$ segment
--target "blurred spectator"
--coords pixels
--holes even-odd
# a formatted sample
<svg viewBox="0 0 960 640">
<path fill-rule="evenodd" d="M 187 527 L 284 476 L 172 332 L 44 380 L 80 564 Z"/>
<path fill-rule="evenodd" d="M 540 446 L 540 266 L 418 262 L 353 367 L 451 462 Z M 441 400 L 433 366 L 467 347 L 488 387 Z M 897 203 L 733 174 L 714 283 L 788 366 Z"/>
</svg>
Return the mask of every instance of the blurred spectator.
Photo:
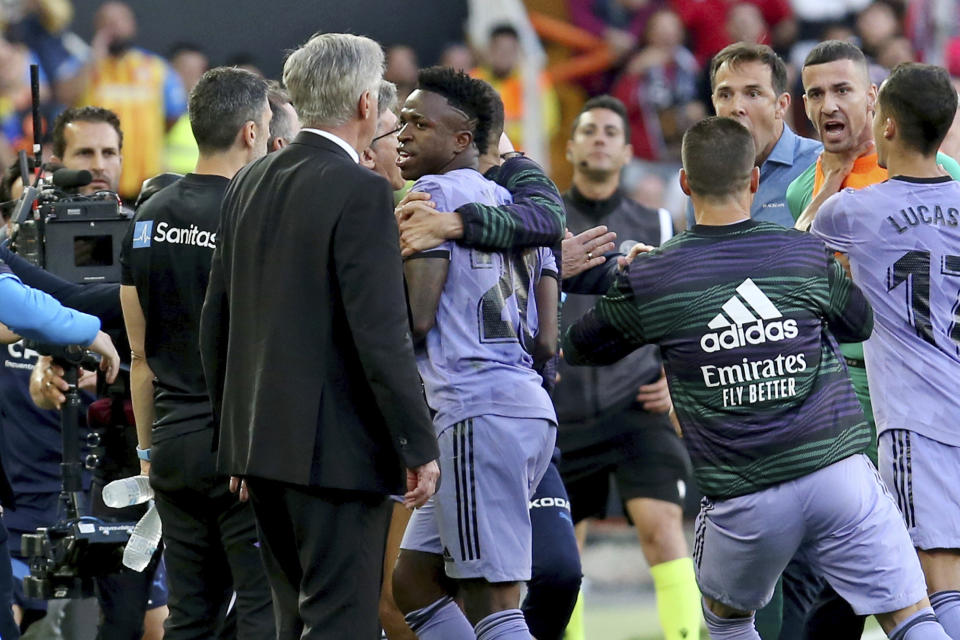
<svg viewBox="0 0 960 640">
<path fill-rule="evenodd" d="M 231 67 L 236 67 L 250 72 L 261 77 L 265 77 L 258 64 L 256 57 L 252 54 L 246 51 L 242 51 L 230 55 L 225 61 L 224 66 Z"/>
<path fill-rule="evenodd" d="M 879 46 L 876 60 L 878 64 L 886 70 L 890 71 L 899 64 L 907 62 L 912 62 L 916 61 L 916 57 L 912 44 L 908 38 L 904 36 L 893 36 Z"/>
<path fill-rule="evenodd" d="M 5 166 L 14 161 L 18 150 L 24 150 L 32 154 L 33 135 L 32 100 L 29 65 L 39 63 L 36 57 L 25 45 L 9 42 L 0 35 L 0 163 Z M 50 122 L 55 115 L 56 109 L 49 101 L 50 92 L 46 76 L 41 67 L 40 79 L 41 116 L 44 122 Z"/>
<path fill-rule="evenodd" d="M 701 66 L 705 68 L 711 57 L 732 41 L 728 33 L 728 18 L 730 11 L 738 5 L 728 0 L 671 0 L 672 7 L 676 10 L 689 34 L 689 41 L 692 45 L 694 54 Z M 788 0 L 748 0 L 747 4 L 752 4 L 759 9 L 763 22 L 767 28 L 757 42 L 774 45 L 782 49 L 793 42 L 795 30 L 791 9 Z M 748 28 L 749 24 L 741 26 L 737 23 L 734 28 Z M 744 16 L 737 16 L 739 21 Z"/>
<path fill-rule="evenodd" d="M 165 146 L 164 171 L 185 174 L 193 171 L 199 156 L 199 151 L 190 124 L 188 114 L 184 113 L 167 133 Z M 200 78 L 209 67 L 209 60 L 207 55 L 199 46 L 188 43 L 181 43 L 174 46 L 168 56 L 169 62 L 180 78 L 184 88 L 185 93 L 189 94 Z"/>
<path fill-rule="evenodd" d="M 800 40 L 821 40 L 824 29 L 832 24 L 841 23 L 850 23 L 854 15 L 869 5 L 872 0 L 789 0 L 796 19 L 798 32 L 796 37 Z"/>
<path fill-rule="evenodd" d="M 398 104 L 402 106 L 408 95 L 417 87 L 419 65 L 415 51 L 411 47 L 404 45 L 394 45 L 386 50 L 386 68 L 384 74 L 384 79 L 396 84 L 398 95 Z"/>
<path fill-rule="evenodd" d="M 646 173 L 638 178 L 632 186 L 630 192 L 630 196 L 633 200 L 650 209 L 657 210 L 664 207 L 666 187 L 664 179 L 659 175 L 652 173 Z"/>
<path fill-rule="evenodd" d="M 846 24 L 840 23 L 831 23 L 826 26 L 823 31 L 820 40 L 837 40 L 855 43 L 857 39 L 852 27 Z M 802 59 L 797 66 L 802 69 Z M 807 51 L 804 56 L 806 56 Z"/>
<path fill-rule="evenodd" d="M 646 29 L 648 20 L 659 9 L 666 5 L 665 0 L 567 0 L 569 15 L 572 23 L 604 39 L 613 50 L 617 57 L 622 58 L 631 52 L 638 44 Z"/>
<path fill-rule="evenodd" d="M 20 14 L 5 14 L 7 20 L 15 20 L 14 24 L 7 25 L 6 32 L 12 40 L 21 42 L 36 54 L 41 68 L 49 79 L 56 101 L 66 104 L 75 97 L 75 93 L 70 93 L 76 78 L 82 70 L 90 47 L 77 36 L 66 30 L 73 17 L 73 7 L 70 0 L 34 0 L 19 4 Z M 5 10 L 10 11 L 10 5 L 6 4 Z"/>
<path fill-rule="evenodd" d="M 165 134 L 186 111 L 186 96 L 179 76 L 163 58 L 133 45 L 137 32 L 136 19 L 130 7 L 122 2 L 110 1 L 100 6 L 94 21 L 96 30 L 93 40 L 90 62 L 86 72 L 86 88 L 78 104 L 102 106 L 117 113 L 129 142 L 124 152 L 124 162 L 118 194 L 130 202 L 134 201 L 143 181 L 161 172 Z"/>
<path fill-rule="evenodd" d="M 946 47 L 945 56 L 945 66 L 950 74 L 955 79 L 960 77 L 960 37 L 956 37 L 949 41 Z"/>
<path fill-rule="evenodd" d="M 209 58 L 203 49 L 197 45 L 190 43 L 179 43 L 171 48 L 168 58 L 171 65 L 180 77 L 184 90 L 188 95 L 200 78 L 209 68 Z"/>
<path fill-rule="evenodd" d="M 960 35 L 960 4 L 955 0 L 912 0 L 907 4 L 905 19 L 905 33 L 910 39 L 918 59 L 929 64 L 944 65 L 945 45 L 951 38 Z"/>
<path fill-rule="evenodd" d="M 881 46 L 895 36 L 899 35 L 901 31 L 901 24 L 892 6 L 883 0 L 874 2 L 860 12 L 856 19 L 856 30 L 861 42 L 861 48 L 865 55 L 876 60 L 879 55 Z"/>
<path fill-rule="evenodd" d="M 484 65 L 476 68 L 471 72 L 472 76 L 486 81 L 498 92 L 504 104 L 505 132 L 516 148 L 523 149 L 524 89 L 522 71 L 520 67 L 521 51 L 518 33 L 514 27 L 505 24 L 494 27 L 491 31 L 487 49 L 484 56 Z M 547 75 L 542 73 L 539 79 L 539 91 L 543 129 L 546 140 L 550 140 L 558 131 L 560 120 L 559 102 L 555 91 Z"/>
<path fill-rule="evenodd" d="M 725 26 L 729 42 L 767 43 L 768 37 L 768 27 L 759 8 L 753 4 L 742 2 L 731 7 L 728 12 Z"/>
<path fill-rule="evenodd" d="M 955 115 L 953 124 L 949 131 L 940 148 L 940 152 L 950 156 L 956 160 L 960 161 L 960 108 Z M 960 92 L 960 78 L 955 76 L 960 75 L 960 69 L 956 69 L 952 81 L 955 88 Z"/>
<path fill-rule="evenodd" d="M 697 81 L 699 68 L 692 54 L 682 45 L 684 38 L 683 27 L 677 15 L 672 11 L 665 9 L 655 13 L 649 20 L 645 37 L 646 46 L 630 60 L 623 73 L 614 85 L 611 93 L 623 102 L 626 107 L 632 133 L 630 142 L 636 157 L 648 160 L 676 160 L 679 156 L 679 144 L 683 134 L 690 125 L 705 116 L 705 107 L 697 99 Z"/>
<path fill-rule="evenodd" d="M 475 57 L 471 48 L 465 44 L 460 42 L 456 42 L 445 46 L 440 56 L 438 64 L 441 66 L 446 66 L 465 73 L 469 73 L 476 65 Z"/>
</svg>

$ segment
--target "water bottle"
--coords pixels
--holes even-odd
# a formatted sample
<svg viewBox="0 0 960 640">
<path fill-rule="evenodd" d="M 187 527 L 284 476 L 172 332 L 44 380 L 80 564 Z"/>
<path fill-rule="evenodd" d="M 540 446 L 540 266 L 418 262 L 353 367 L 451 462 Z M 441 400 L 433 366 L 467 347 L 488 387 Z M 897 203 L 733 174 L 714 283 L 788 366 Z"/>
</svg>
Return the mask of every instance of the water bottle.
<svg viewBox="0 0 960 640">
<path fill-rule="evenodd" d="M 136 525 L 125 547 L 123 555 L 123 565 L 133 570 L 141 572 L 146 568 L 157 548 L 161 538 L 161 522 L 155 504 L 151 503 L 147 512 Z"/>
<path fill-rule="evenodd" d="M 103 488 L 102 497 L 106 506 L 113 508 L 121 508 L 143 503 L 154 497 L 154 493 L 149 483 L 149 478 L 143 474 L 112 481 Z"/>
</svg>

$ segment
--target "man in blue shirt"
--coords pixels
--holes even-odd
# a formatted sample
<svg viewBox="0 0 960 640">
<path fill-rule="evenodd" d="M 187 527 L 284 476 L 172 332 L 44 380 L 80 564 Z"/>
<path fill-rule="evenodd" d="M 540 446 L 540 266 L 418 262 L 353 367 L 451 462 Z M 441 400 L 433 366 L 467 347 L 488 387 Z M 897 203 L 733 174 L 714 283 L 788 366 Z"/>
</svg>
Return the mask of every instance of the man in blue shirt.
<svg viewBox="0 0 960 640">
<path fill-rule="evenodd" d="M 760 184 L 752 202 L 751 215 L 753 219 L 773 222 L 791 228 L 794 222 L 786 203 L 786 189 L 793 180 L 816 160 L 823 147 L 818 141 L 797 136 L 783 120 L 792 100 L 787 89 L 786 67 L 782 59 L 768 46 L 742 42 L 728 45 L 713 58 L 710 70 L 713 105 L 717 115 L 736 119 L 751 132 L 757 148 L 756 165 L 760 167 Z M 687 211 L 688 227 L 694 224 L 692 204 L 688 200 Z"/>
</svg>

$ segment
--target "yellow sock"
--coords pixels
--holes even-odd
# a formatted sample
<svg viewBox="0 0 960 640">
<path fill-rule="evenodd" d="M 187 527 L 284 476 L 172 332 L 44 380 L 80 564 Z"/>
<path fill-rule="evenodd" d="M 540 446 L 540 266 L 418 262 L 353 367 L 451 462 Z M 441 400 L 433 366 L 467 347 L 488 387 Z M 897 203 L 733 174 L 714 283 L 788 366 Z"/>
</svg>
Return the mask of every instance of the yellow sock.
<svg viewBox="0 0 960 640">
<path fill-rule="evenodd" d="M 655 588 L 658 612 L 665 640 L 698 640 L 701 626 L 701 597 L 696 583 L 692 558 L 686 557 L 659 564 L 650 568 Z"/>
<path fill-rule="evenodd" d="M 583 600 L 582 589 L 578 595 L 576 604 L 572 613 L 564 634 L 563 640 L 585 640 L 585 635 L 583 613 Z"/>
</svg>

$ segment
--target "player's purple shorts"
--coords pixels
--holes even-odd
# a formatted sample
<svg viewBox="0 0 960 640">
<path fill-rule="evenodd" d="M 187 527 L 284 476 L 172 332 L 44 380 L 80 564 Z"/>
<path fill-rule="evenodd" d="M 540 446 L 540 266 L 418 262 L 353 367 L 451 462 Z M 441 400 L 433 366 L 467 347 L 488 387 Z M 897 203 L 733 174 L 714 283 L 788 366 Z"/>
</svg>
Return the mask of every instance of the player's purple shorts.
<svg viewBox="0 0 960 640">
<path fill-rule="evenodd" d="M 694 554 L 698 583 L 704 595 L 741 611 L 755 611 L 770 601 L 778 578 L 795 554 L 826 580 L 861 615 L 894 611 L 918 603 L 927 593 L 919 562 L 894 501 L 883 486 L 875 468 L 864 455 L 858 453 L 808 475 L 754 493 L 725 500 L 704 500 L 697 521 Z"/>
<path fill-rule="evenodd" d="M 483 578 L 489 582 L 528 581 L 531 575 L 532 550 L 529 502 L 550 462 L 555 447 L 556 427 L 546 419 L 478 416 L 450 426 L 439 433 L 441 484 L 436 494 L 412 515 L 401 544 L 401 549 L 444 555 L 446 575 L 455 579 Z"/>
<path fill-rule="evenodd" d="M 895 498 L 915 547 L 921 549 L 960 549 L 960 493 L 957 488 L 960 481 L 960 447 L 951 446 L 907 430 L 886 430 L 879 436 L 878 461 L 880 473 L 889 491 Z"/>
</svg>

